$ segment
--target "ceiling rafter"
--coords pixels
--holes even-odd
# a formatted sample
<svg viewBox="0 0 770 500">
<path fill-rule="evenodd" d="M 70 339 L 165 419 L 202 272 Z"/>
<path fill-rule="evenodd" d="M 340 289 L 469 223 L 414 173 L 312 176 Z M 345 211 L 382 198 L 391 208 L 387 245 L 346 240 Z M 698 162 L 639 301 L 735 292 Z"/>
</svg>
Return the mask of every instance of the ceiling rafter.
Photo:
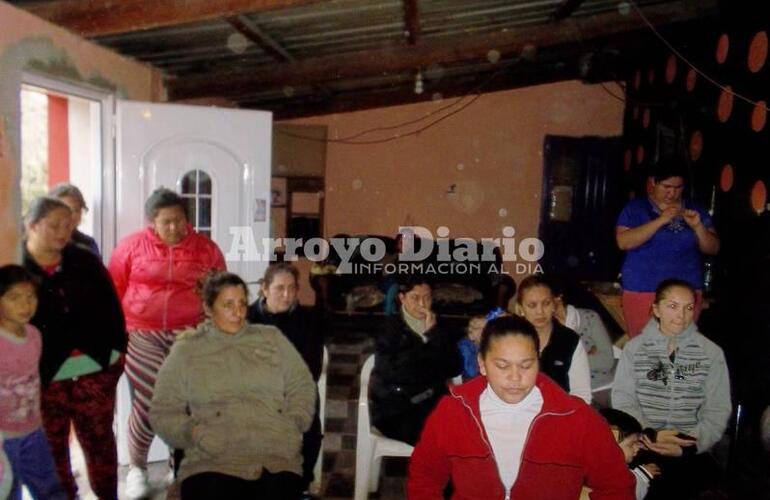
<svg viewBox="0 0 770 500">
<path fill-rule="evenodd" d="M 243 13 L 252 13 L 289 8 L 329 1 L 330 0 L 118 0 L 57 0 L 22 5 L 24 9 L 40 17 L 86 37 L 94 37 L 177 25 L 239 15 Z"/>
<path fill-rule="evenodd" d="M 296 60 L 286 49 L 271 36 L 263 30 L 255 23 L 250 20 L 243 14 L 238 16 L 231 16 L 226 19 L 229 24 L 249 40 L 256 44 L 265 52 L 269 54 L 277 60 L 283 62 L 295 62 Z"/>
<path fill-rule="evenodd" d="M 580 7 L 584 0 L 563 0 L 556 8 L 550 18 L 554 21 L 560 21 L 569 17 L 573 13 Z"/>
<path fill-rule="evenodd" d="M 262 48 L 265 52 L 273 57 L 278 61 L 288 63 L 293 63 L 297 61 L 295 57 L 270 35 L 244 15 L 232 16 L 226 19 L 229 24 L 248 39 Z M 330 97 L 332 93 L 329 89 L 322 85 L 318 84 L 312 86 L 315 90 L 326 97 Z"/>
<path fill-rule="evenodd" d="M 421 39 L 415 46 L 398 46 L 315 58 L 280 64 L 268 69 L 245 72 L 232 71 L 170 80 L 168 84 L 172 100 L 225 95 L 235 97 L 264 89 L 286 86 L 315 84 L 348 78 L 357 78 L 386 73 L 408 71 L 433 64 L 449 64 L 486 58 L 490 50 L 495 50 L 502 56 L 519 55 L 527 45 L 539 51 L 547 47 L 576 41 L 576 35 L 588 39 L 645 29 L 641 20 L 633 13 L 626 15 L 614 12 L 570 19 L 570 23 L 559 23 L 547 29 L 535 26 L 471 37 L 456 37 L 440 39 Z M 656 5 L 643 9 L 647 18 L 655 24 L 666 24 L 690 20 L 703 14 L 704 6 L 696 6 L 692 2 L 682 1 Z"/>
<path fill-rule="evenodd" d="M 418 0 L 403 0 L 405 33 L 409 45 L 415 45 L 420 37 L 421 29 L 419 15 Z"/>
</svg>

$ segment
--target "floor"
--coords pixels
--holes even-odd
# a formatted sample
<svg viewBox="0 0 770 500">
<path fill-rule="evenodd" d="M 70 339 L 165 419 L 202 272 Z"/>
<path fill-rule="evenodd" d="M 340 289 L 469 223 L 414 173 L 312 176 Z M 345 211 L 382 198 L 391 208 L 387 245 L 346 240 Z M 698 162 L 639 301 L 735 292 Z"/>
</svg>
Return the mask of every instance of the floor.
<svg viewBox="0 0 770 500">
<path fill-rule="evenodd" d="M 327 335 L 326 343 L 330 354 L 330 361 L 327 376 L 327 401 L 325 423 L 323 478 L 321 498 L 332 500 L 352 498 L 354 489 L 357 408 L 359 388 L 359 375 L 364 362 L 373 351 L 372 337 L 371 333 L 373 326 L 365 321 L 347 321 L 343 318 L 338 318 L 331 330 L 339 333 Z M 372 497 L 387 500 L 394 500 L 406 498 L 404 487 L 406 474 L 407 459 L 384 459 L 379 489 Z"/>
</svg>

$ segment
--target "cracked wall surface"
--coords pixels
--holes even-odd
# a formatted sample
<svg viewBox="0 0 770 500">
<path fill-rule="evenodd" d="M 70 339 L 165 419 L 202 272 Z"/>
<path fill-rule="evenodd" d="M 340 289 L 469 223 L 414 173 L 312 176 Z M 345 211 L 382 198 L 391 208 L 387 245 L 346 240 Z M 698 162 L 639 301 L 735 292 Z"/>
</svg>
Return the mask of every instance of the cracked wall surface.
<svg viewBox="0 0 770 500">
<path fill-rule="evenodd" d="M 135 100 L 156 101 L 166 100 L 161 71 L 119 55 L 8 4 L 0 1 L 0 236 L 0 265 L 18 260 L 21 223 L 21 200 L 19 183 L 21 158 L 20 88 L 24 72 L 34 73 L 56 80 L 112 93 L 117 97 Z"/>
</svg>

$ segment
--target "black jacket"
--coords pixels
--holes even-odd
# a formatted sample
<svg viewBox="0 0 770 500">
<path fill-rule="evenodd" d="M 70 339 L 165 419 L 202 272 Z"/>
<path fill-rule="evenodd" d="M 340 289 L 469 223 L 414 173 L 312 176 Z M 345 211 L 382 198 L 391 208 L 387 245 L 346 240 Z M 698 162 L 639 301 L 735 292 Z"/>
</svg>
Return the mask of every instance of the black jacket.
<svg viewBox="0 0 770 500">
<path fill-rule="evenodd" d="M 68 244 L 62 251 L 62 259 L 56 271 L 51 275 L 44 271 L 33 259 L 24 245 L 23 250 L 23 266 L 39 279 L 37 312 L 30 322 L 41 331 L 43 344 L 40 365 L 41 382 L 48 384 L 72 351 L 76 349 L 91 357 L 104 368 L 108 368 L 112 349 L 125 353 L 127 338 L 123 313 L 114 287 L 107 271 L 99 259 L 89 251 L 74 244 Z"/>
<path fill-rule="evenodd" d="M 323 332 L 319 319 L 313 310 L 296 305 L 285 313 L 275 314 L 268 312 L 262 300 L 257 300 L 249 306 L 247 317 L 249 323 L 257 323 L 275 326 L 286 336 L 300 354 L 307 365 L 316 383 L 322 370 L 322 363 L 324 339 Z"/>
<path fill-rule="evenodd" d="M 568 393 L 570 390 L 570 386 L 568 373 L 571 366 L 572 358 L 580 340 L 579 335 L 569 328 L 564 326 L 554 319 L 553 322 L 553 329 L 548 343 L 541 353 L 540 358 L 540 371 L 546 374 Z"/>
<path fill-rule="evenodd" d="M 386 317 L 384 326 L 375 339 L 375 362 L 371 385 L 371 395 L 373 419 L 375 423 L 379 420 L 409 412 L 411 406 L 429 400 L 438 400 L 440 396 L 447 393 L 447 381 L 462 372 L 462 359 L 457 344 L 458 338 L 438 323 L 424 334 L 428 342 L 423 342 L 419 335 L 411 330 L 400 314 Z"/>
</svg>

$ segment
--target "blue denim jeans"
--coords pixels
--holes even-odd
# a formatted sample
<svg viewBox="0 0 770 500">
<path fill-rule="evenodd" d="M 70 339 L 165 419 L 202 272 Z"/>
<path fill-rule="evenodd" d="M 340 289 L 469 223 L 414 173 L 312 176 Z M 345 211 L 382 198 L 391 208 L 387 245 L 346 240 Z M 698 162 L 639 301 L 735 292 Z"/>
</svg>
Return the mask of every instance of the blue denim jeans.
<svg viewBox="0 0 770 500">
<path fill-rule="evenodd" d="M 67 498 L 61 486 L 45 433 L 41 427 L 31 433 L 15 438 L 5 438 L 3 447 L 10 463 L 14 477 L 9 500 L 20 500 L 22 496 L 22 484 L 26 487 L 35 500 L 66 500 Z"/>
</svg>

